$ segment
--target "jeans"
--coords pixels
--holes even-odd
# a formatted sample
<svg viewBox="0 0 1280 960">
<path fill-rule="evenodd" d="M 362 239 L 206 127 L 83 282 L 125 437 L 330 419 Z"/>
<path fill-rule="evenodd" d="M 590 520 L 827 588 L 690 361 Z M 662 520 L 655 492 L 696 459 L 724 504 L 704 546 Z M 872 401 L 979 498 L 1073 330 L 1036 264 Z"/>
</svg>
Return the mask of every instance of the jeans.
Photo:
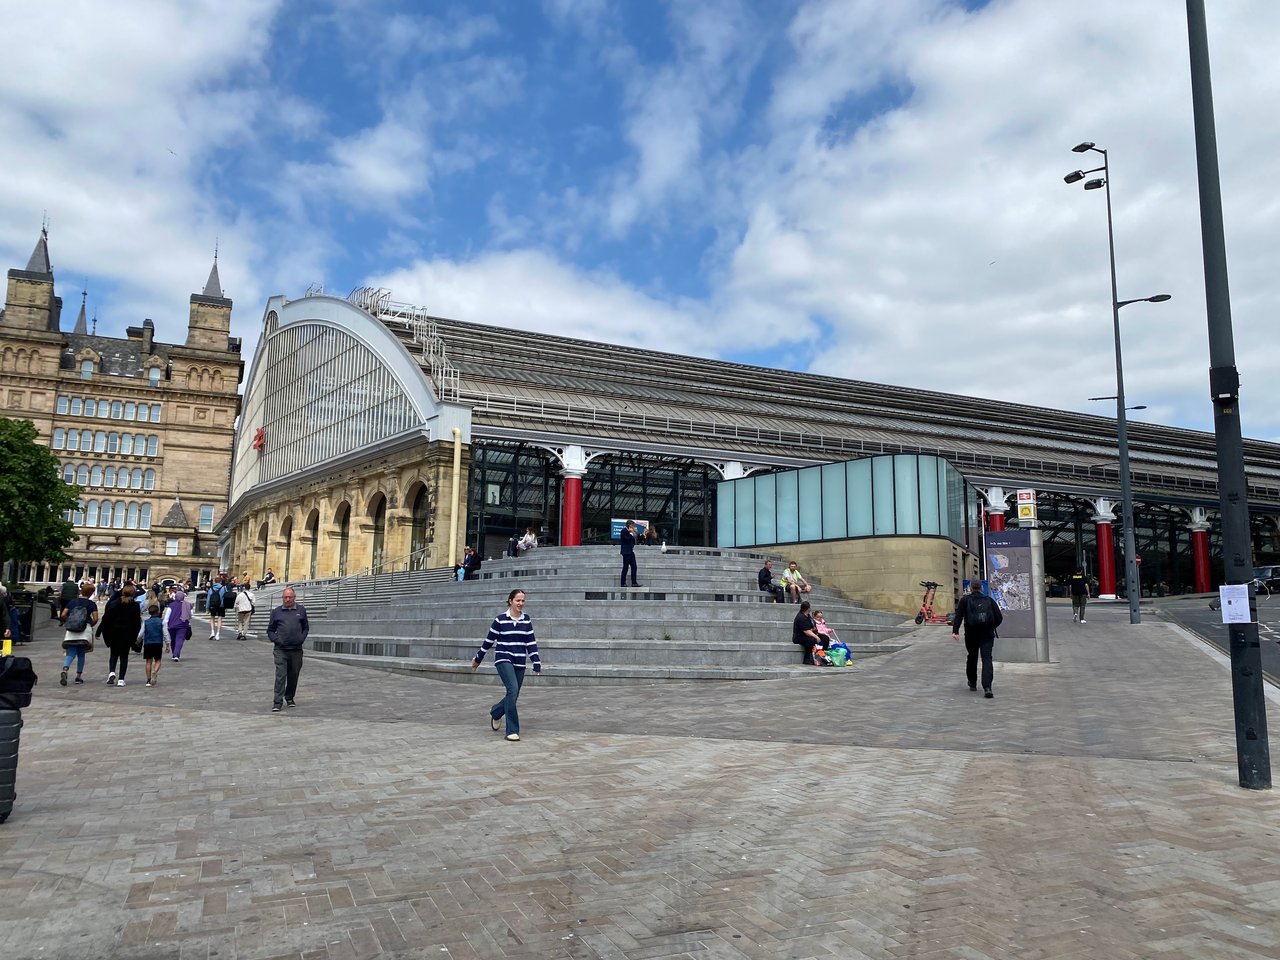
<svg viewBox="0 0 1280 960">
<path fill-rule="evenodd" d="M 304 653 L 301 648 L 287 650 L 275 645 L 273 651 L 275 666 L 275 678 L 273 706 L 282 706 L 284 701 L 292 701 L 295 696 Z"/>
<path fill-rule="evenodd" d="M 980 654 L 982 662 L 982 673 L 981 678 L 984 691 L 991 689 L 993 678 L 992 653 L 995 636 L 990 636 L 971 638 L 966 630 L 965 643 L 967 651 L 966 672 L 968 681 L 971 687 L 976 685 L 977 679 L 977 662 Z"/>
<path fill-rule="evenodd" d="M 1088 597 L 1082 595 L 1073 595 L 1071 599 L 1072 600 L 1073 612 L 1080 620 L 1083 620 L 1086 605 Z"/>
<path fill-rule="evenodd" d="M 63 670 L 67 670 L 71 666 L 73 659 L 77 661 L 76 670 L 77 675 L 83 674 L 87 649 L 85 645 L 78 645 L 68 649 L 66 655 L 63 666 Z"/>
<path fill-rule="evenodd" d="M 519 693 L 524 679 L 525 669 L 516 667 L 509 662 L 503 661 L 495 664 L 498 674 L 504 685 L 505 693 L 504 698 L 492 706 L 490 712 L 491 718 L 495 720 L 506 719 L 505 730 L 507 735 L 519 733 L 519 722 L 517 704 Z"/>
<path fill-rule="evenodd" d="M 636 586 L 637 570 L 636 559 L 634 553 L 621 555 L 623 564 L 621 574 L 620 585 L 626 587 L 627 570 L 630 569 L 632 585 Z"/>
</svg>

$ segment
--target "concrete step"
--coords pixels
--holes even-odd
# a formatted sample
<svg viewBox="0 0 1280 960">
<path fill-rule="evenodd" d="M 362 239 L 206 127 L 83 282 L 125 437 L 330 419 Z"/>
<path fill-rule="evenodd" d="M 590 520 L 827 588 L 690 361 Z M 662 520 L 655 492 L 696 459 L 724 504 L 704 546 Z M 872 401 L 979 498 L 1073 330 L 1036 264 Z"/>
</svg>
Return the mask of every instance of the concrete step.
<svg viewBox="0 0 1280 960">
<path fill-rule="evenodd" d="M 644 683 L 758 681 L 803 678 L 819 682 L 846 682 L 855 680 L 859 672 L 856 663 L 844 668 L 822 668 L 799 665 L 753 666 L 726 665 L 706 666 L 665 666 L 561 664 L 548 665 L 540 675 L 527 674 L 525 684 L 557 686 L 604 685 L 632 685 Z M 451 682 L 478 683 L 494 687 L 496 697 L 502 687 L 491 665 L 486 664 L 474 672 L 466 662 L 314 652 L 309 655 L 335 662 L 420 676 Z"/>
</svg>

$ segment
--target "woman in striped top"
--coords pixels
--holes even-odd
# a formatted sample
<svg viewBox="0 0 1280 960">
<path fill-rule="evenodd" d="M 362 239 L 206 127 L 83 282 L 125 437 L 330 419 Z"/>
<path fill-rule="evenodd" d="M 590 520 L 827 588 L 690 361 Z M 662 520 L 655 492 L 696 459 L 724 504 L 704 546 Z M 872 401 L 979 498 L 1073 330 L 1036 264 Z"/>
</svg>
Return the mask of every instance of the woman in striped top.
<svg viewBox="0 0 1280 960">
<path fill-rule="evenodd" d="M 506 740 L 520 741 L 517 701 L 524 678 L 526 662 L 532 663 L 534 673 L 541 673 L 541 662 L 530 618 L 523 611 L 525 600 L 524 590 L 515 589 L 508 595 L 508 610 L 494 619 L 487 635 L 471 664 L 473 670 L 478 669 L 487 651 L 494 648 L 494 665 L 505 687 L 505 696 L 489 709 L 491 728 L 497 732 L 499 723 L 505 716 Z"/>
</svg>

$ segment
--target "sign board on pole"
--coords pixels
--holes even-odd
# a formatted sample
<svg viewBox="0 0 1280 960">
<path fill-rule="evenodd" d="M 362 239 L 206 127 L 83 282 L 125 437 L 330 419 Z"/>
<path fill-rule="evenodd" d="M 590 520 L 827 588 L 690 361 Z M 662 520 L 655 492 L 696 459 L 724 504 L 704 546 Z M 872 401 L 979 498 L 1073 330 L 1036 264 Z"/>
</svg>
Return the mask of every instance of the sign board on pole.
<svg viewBox="0 0 1280 960">
<path fill-rule="evenodd" d="M 1023 489 L 1016 491 L 1017 516 L 1019 521 L 1036 521 L 1038 518 L 1036 492 L 1032 489 Z"/>
</svg>

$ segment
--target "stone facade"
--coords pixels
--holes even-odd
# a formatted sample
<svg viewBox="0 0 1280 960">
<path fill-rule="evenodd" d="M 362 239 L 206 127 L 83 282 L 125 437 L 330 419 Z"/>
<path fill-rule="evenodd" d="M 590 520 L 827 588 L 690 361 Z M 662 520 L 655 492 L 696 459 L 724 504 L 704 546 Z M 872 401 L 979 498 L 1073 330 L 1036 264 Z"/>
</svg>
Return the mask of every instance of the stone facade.
<svg viewBox="0 0 1280 960">
<path fill-rule="evenodd" d="M 939 582 L 934 611 L 942 615 L 953 610 L 961 594 L 962 582 L 977 575 L 977 558 L 949 539 L 933 537 L 893 536 L 771 546 L 758 546 L 753 549 L 782 555 L 787 561 L 795 560 L 802 573 L 816 577 L 825 585 L 834 587 L 871 608 L 899 612 L 906 616 L 914 616 L 920 608 L 923 589 L 919 582 L 930 579 Z M 780 578 L 782 569 L 775 565 L 775 572 Z"/>
<path fill-rule="evenodd" d="M 57 296 L 46 237 L 42 235 L 25 270 L 9 270 L 4 310 L 0 315 L 0 399 L 5 417 L 30 420 L 64 466 L 64 478 L 81 486 L 81 510 L 72 517 L 78 536 L 68 551 L 71 561 L 58 567 L 31 561 L 18 571 L 20 579 L 36 585 L 69 577 L 179 579 L 216 572 L 218 565 L 214 528 L 226 512 L 234 429 L 240 406 L 238 387 L 243 371 L 239 341 L 230 337 L 231 300 L 223 298 L 215 262 L 203 293 L 192 296 L 186 340 L 173 344 L 156 341 L 153 320 L 128 328 L 124 338 L 98 336 L 86 321 L 84 304 L 71 331 L 61 330 L 62 299 Z"/>
<path fill-rule="evenodd" d="M 448 566 L 461 558 L 465 525 L 469 456 L 464 444 L 459 475 L 458 516 L 455 540 L 450 544 L 453 478 L 453 447 L 448 441 L 433 441 L 383 456 L 374 455 L 362 462 L 254 497 L 251 509 L 230 528 L 228 565 L 236 574 L 248 573 L 255 582 L 270 568 L 279 582 L 341 577 L 360 573 Z"/>
</svg>

